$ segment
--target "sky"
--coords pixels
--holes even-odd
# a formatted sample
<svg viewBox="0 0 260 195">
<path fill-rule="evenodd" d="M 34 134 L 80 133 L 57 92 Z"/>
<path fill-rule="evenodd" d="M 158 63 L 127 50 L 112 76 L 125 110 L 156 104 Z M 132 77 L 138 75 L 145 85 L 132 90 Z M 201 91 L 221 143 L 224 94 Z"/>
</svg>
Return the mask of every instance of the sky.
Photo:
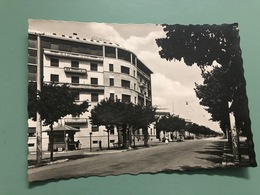
<svg viewBox="0 0 260 195">
<path fill-rule="evenodd" d="M 29 32 L 42 32 L 48 34 L 56 33 L 58 36 L 64 34 L 66 37 L 76 32 L 79 38 L 83 38 L 90 39 L 94 37 L 101 38 L 120 45 L 122 47 L 135 53 L 140 60 L 150 69 L 153 71 L 152 78 L 152 97 L 153 105 L 168 109 L 173 114 L 178 115 L 183 118 L 189 120 L 198 124 L 206 126 L 216 131 L 221 131 L 218 124 L 209 120 L 210 116 L 199 103 L 199 99 L 197 98 L 194 90 L 195 86 L 195 82 L 202 85 L 203 80 L 200 74 L 200 70 L 195 64 L 192 66 L 188 66 L 182 61 L 167 61 L 164 59 L 160 58 L 159 52 L 160 48 L 156 44 L 155 39 L 165 37 L 165 34 L 161 25 L 151 24 L 121 24 L 70 22 L 66 21 L 37 20 L 29 20 Z"/>
</svg>

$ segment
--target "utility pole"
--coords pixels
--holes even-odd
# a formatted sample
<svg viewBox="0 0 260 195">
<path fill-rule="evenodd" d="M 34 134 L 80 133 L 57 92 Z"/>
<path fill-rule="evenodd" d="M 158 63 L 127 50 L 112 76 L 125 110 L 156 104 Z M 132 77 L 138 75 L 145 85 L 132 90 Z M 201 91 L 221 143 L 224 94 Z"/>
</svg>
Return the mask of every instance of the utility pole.
<svg viewBox="0 0 260 195">
<path fill-rule="evenodd" d="M 89 133 L 90 137 L 90 152 L 92 152 L 92 132 Z"/>
<path fill-rule="evenodd" d="M 42 162 L 42 130 L 41 117 L 39 112 L 37 110 L 36 117 L 36 145 L 37 149 L 36 154 L 37 162 L 38 164 Z M 43 33 L 36 33 L 37 37 L 37 92 L 41 92 L 39 91 L 41 91 L 42 82 L 41 67 L 41 35 L 43 35 Z M 37 99 L 38 101 L 40 97 L 39 97 L 38 93 L 37 94 Z"/>
</svg>

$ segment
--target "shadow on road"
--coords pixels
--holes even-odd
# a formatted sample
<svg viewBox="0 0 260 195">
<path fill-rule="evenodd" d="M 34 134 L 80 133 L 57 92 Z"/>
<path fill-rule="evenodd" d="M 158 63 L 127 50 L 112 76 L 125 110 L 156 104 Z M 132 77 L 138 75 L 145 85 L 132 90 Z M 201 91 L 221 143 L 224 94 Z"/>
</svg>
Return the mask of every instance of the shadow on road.
<svg viewBox="0 0 260 195">
<path fill-rule="evenodd" d="M 216 166 L 220 166 L 222 162 L 223 158 L 223 146 L 224 146 L 222 141 L 220 141 L 212 143 L 212 145 L 206 148 L 202 151 L 195 151 L 195 152 L 200 154 L 204 154 L 205 157 L 196 157 L 199 159 L 206 160 L 216 164 Z"/>
</svg>

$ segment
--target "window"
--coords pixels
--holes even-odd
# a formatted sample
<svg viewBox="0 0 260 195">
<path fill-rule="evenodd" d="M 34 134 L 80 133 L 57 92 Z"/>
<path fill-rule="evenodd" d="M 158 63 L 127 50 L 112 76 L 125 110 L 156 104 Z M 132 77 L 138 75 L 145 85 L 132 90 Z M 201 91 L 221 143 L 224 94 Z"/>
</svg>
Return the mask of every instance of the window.
<svg viewBox="0 0 260 195">
<path fill-rule="evenodd" d="M 92 144 L 93 143 L 94 144 L 98 144 L 98 141 L 97 140 L 93 140 Z"/>
<path fill-rule="evenodd" d="M 57 59 L 52 58 L 49 60 L 51 60 L 50 64 L 51 63 L 50 65 L 54 67 L 59 67 L 59 59 Z"/>
<path fill-rule="evenodd" d="M 36 137 L 36 127 L 29 127 L 28 130 L 28 137 Z"/>
<path fill-rule="evenodd" d="M 75 76 L 72 76 L 71 79 L 71 83 L 79 84 L 79 77 Z"/>
<path fill-rule="evenodd" d="M 37 73 L 37 66 L 33 65 L 28 65 L 29 74 L 30 73 Z"/>
<path fill-rule="evenodd" d="M 133 77 L 134 75 L 134 78 L 136 73 L 134 69 L 133 71 Z"/>
<path fill-rule="evenodd" d="M 35 144 L 33 143 L 28 143 L 28 147 L 34 147 Z"/>
<path fill-rule="evenodd" d="M 113 101 L 114 101 L 114 93 L 110 93 L 110 95 L 109 99 Z"/>
<path fill-rule="evenodd" d="M 128 67 L 122 66 L 121 67 L 121 73 L 129 74 L 129 72 L 130 72 Z"/>
<path fill-rule="evenodd" d="M 92 125 L 92 132 L 98 132 L 99 130 L 99 126 L 97 125 Z"/>
<path fill-rule="evenodd" d="M 36 56 L 30 56 L 29 54 L 28 59 L 28 63 L 35 64 L 37 64 L 37 60 Z"/>
<path fill-rule="evenodd" d="M 33 40 L 29 39 L 28 42 L 28 47 L 31 48 L 36 48 L 36 44 L 37 46 L 36 41 L 37 40 Z"/>
<path fill-rule="evenodd" d="M 110 86 L 114 86 L 114 78 L 110 78 L 109 80 Z"/>
<path fill-rule="evenodd" d="M 32 49 L 28 49 L 28 54 L 29 56 L 33 56 L 36 57 L 37 55 L 37 50 Z"/>
<path fill-rule="evenodd" d="M 51 82 L 59 82 L 59 75 L 53 74 L 51 74 L 50 77 Z"/>
<path fill-rule="evenodd" d="M 118 59 L 127 60 L 125 61 L 131 62 L 131 53 L 127 51 L 122 49 L 118 49 Z"/>
<path fill-rule="evenodd" d="M 96 63 L 91 63 L 90 66 L 90 70 L 93 71 L 97 71 L 98 70 L 97 65 Z"/>
<path fill-rule="evenodd" d="M 114 70 L 114 65 L 113 64 L 109 64 L 109 71 L 113 72 Z"/>
<path fill-rule="evenodd" d="M 116 48 L 107 46 L 105 46 L 105 57 L 117 58 L 116 57 Z"/>
<path fill-rule="evenodd" d="M 80 100 L 80 95 L 79 91 L 74 91 L 75 95 L 75 100 L 78 101 Z"/>
<path fill-rule="evenodd" d="M 126 88 L 130 88 L 130 81 L 125 80 L 121 80 L 121 86 Z"/>
<path fill-rule="evenodd" d="M 55 50 L 59 50 L 59 45 L 57 44 L 51 44 L 51 49 Z"/>
<path fill-rule="evenodd" d="M 98 78 L 91 78 L 91 84 L 93 84 L 97 85 L 98 83 Z"/>
<path fill-rule="evenodd" d="M 115 130 L 114 126 L 111 126 L 110 129 L 110 135 L 114 135 L 114 128 Z M 111 141 L 112 141 L 112 140 L 111 139 Z"/>
<path fill-rule="evenodd" d="M 98 102 L 98 93 L 91 93 L 91 101 L 94 102 Z"/>
<path fill-rule="evenodd" d="M 122 102 L 126 103 L 126 102 L 130 103 L 131 101 L 131 96 L 129 95 L 122 94 Z"/>
<path fill-rule="evenodd" d="M 136 83 L 134 83 L 134 90 L 136 90 Z"/>
<path fill-rule="evenodd" d="M 132 64 L 136 65 L 136 57 L 133 53 L 132 56 Z"/>
<path fill-rule="evenodd" d="M 79 61 L 71 61 L 71 67 L 79 68 Z"/>
<path fill-rule="evenodd" d="M 110 143 L 115 143 L 115 140 L 110 140 Z"/>
</svg>

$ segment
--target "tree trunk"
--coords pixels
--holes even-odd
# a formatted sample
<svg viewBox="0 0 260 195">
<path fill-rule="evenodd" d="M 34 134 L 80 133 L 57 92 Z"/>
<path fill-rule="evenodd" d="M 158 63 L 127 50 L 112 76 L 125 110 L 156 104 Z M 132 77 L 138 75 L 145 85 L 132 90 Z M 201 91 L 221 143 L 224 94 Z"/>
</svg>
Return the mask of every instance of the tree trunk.
<svg viewBox="0 0 260 195">
<path fill-rule="evenodd" d="M 226 117 L 225 115 L 226 121 L 225 120 L 227 132 L 228 141 L 231 147 L 232 147 L 232 140 L 231 127 L 230 122 L 229 109 L 228 100 L 226 103 Z"/>
<path fill-rule="evenodd" d="M 110 149 L 110 126 L 106 126 L 107 131 L 108 135 L 108 149 Z"/>
<path fill-rule="evenodd" d="M 132 146 L 132 127 L 129 127 L 128 132 L 128 142 L 129 144 L 127 145 Z"/>
<path fill-rule="evenodd" d="M 50 161 L 53 161 L 53 124 L 52 124 L 48 127 L 50 127 L 50 136 L 49 134 L 50 138 Z"/>
<path fill-rule="evenodd" d="M 122 125 L 122 129 L 123 139 L 123 147 L 122 145 L 123 149 L 125 149 L 127 148 L 127 134 L 126 129 L 127 131 L 127 125 Z"/>
<path fill-rule="evenodd" d="M 133 129 L 133 133 L 134 139 L 133 138 L 134 148 L 135 146 L 135 129 Z"/>
<path fill-rule="evenodd" d="M 119 126 L 117 124 L 116 128 L 117 126 L 118 138 L 118 148 L 121 148 L 121 136 L 120 138 L 121 134 L 121 133 L 119 129 Z"/>
<path fill-rule="evenodd" d="M 110 130 L 107 131 L 108 135 L 108 149 L 110 149 Z"/>
<path fill-rule="evenodd" d="M 148 146 L 149 135 L 148 132 L 147 127 L 143 128 L 141 129 L 143 129 L 144 139 L 144 146 Z"/>
</svg>

